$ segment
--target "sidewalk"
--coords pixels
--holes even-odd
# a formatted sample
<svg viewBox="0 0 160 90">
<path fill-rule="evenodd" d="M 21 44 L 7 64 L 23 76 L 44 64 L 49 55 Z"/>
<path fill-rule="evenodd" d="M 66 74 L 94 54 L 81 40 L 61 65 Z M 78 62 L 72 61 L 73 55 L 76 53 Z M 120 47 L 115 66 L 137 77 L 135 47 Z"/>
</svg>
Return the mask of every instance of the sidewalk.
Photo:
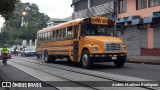
<svg viewBox="0 0 160 90">
<path fill-rule="evenodd" d="M 160 65 L 160 56 L 127 56 L 127 62 L 132 63 L 140 63 L 151 64 Z"/>
</svg>

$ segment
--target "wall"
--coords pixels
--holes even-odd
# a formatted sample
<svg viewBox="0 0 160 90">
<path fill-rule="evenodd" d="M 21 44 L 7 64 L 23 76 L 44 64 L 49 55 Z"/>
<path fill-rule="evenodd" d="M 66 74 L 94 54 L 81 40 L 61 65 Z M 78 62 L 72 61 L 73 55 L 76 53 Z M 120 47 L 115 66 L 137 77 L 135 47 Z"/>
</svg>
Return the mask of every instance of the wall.
<svg viewBox="0 0 160 90">
<path fill-rule="evenodd" d="M 136 26 L 125 26 L 125 30 L 123 35 L 121 35 L 121 38 L 125 41 L 127 46 L 129 56 L 130 55 L 139 55 L 156 56 L 160 56 L 160 36 L 159 38 L 160 32 L 160 27 L 156 28 L 150 28 L 150 24 L 145 24 L 147 27 L 143 29 L 137 29 Z M 136 15 L 141 16 L 141 18 L 147 17 L 151 17 L 154 11 L 155 12 L 160 11 L 160 4 L 159 6 L 149 7 L 148 6 L 148 0 L 147 3 L 147 8 L 142 9 L 138 10 L 136 10 L 136 0 L 127 0 L 127 6 L 126 10 L 127 9 L 126 13 L 124 13 L 118 14 L 118 18 L 122 18 L 130 16 L 134 16 Z"/>
<path fill-rule="evenodd" d="M 92 7 L 96 6 L 107 3 L 108 2 L 114 1 L 112 0 L 91 0 L 92 3 L 91 4 Z"/>
<path fill-rule="evenodd" d="M 160 27 L 156 28 L 154 28 L 153 31 L 153 36 L 154 34 L 153 39 L 154 37 L 153 41 L 154 45 L 153 43 L 154 47 L 155 48 L 159 48 L 160 50 Z"/>
<path fill-rule="evenodd" d="M 87 0 L 81 0 L 79 1 L 77 2 L 79 3 L 75 3 L 75 8 L 74 6 L 75 10 L 74 8 L 75 12 L 77 12 L 88 8 L 88 5 Z"/>
<path fill-rule="evenodd" d="M 148 17 L 152 16 L 152 13 L 158 11 L 160 11 L 160 5 L 158 6 L 152 7 L 148 7 L 148 1 L 147 4 L 147 8 L 138 10 L 136 10 L 136 0 L 126 0 L 127 2 L 127 9 L 126 13 L 117 14 L 119 15 L 116 17 L 121 18 L 129 16 L 138 15 L 140 15 L 143 19 L 144 17 Z"/>
<path fill-rule="evenodd" d="M 113 6 L 113 2 L 107 3 L 110 1 L 114 1 L 112 0 L 107 1 L 109 0 L 105 0 L 106 3 L 104 3 L 101 2 L 104 2 L 104 0 L 97 0 L 97 3 L 99 3 L 101 3 L 103 4 L 98 5 L 98 4 L 97 5 L 95 3 L 95 2 L 92 2 L 92 0 L 91 1 L 91 5 L 93 3 L 95 4 L 96 6 L 90 8 L 85 9 L 86 6 L 83 7 L 83 5 L 81 6 L 81 10 L 80 11 L 76 10 L 72 15 L 73 20 L 74 19 L 79 18 L 83 18 L 95 16 L 105 16 L 111 18 L 109 19 L 114 19 L 112 18 Z M 80 1 L 76 4 L 73 5 L 75 5 L 74 8 L 79 8 L 79 5 L 77 5 L 81 2 Z M 85 0 L 84 1 L 82 0 L 84 3 Z M 82 11 L 82 6 L 83 8 L 83 9 Z"/>
<path fill-rule="evenodd" d="M 137 29 L 137 27 L 135 26 L 129 26 L 127 27 L 126 27 L 122 30 L 124 30 L 123 33 L 122 35 L 121 33 L 121 39 L 125 42 L 127 49 L 128 52 L 126 53 L 129 55 L 140 55 L 141 53 L 141 48 L 146 48 L 147 46 L 146 42 L 147 44 L 147 38 L 146 40 L 147 36 L 146 38 L 147 34 L 147 30 L 143 29 Z"/>
</svg>

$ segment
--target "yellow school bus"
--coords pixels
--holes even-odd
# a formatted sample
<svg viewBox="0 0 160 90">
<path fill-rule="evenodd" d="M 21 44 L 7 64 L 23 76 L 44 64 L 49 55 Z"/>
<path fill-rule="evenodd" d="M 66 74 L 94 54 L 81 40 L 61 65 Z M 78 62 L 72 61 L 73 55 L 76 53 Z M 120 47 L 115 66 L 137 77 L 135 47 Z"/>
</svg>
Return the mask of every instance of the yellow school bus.
<svg viewBox="0 0 160 90">
<path fill-rule="evenodd" d="M 127 53 L 126 46 L 122 40 L 114 36 L 114 22 L 113 22 L 107 18 L 103 17 L 100 17 L 96 16 L 98 17 L 85 18 L 73 20 L 65 23 L 54 26 L 38 31 L 37 36 L 37 44 L 36 48 L 37 56 L 39 59 L 42 55 L 46 61 L 47 62 L 53 62 L 58 58 L 60 59 L 65 58 L 70 62 L 77 62 L 81 63 L 84 68 L 91 68 L 93 64 L 93 63 L 100 62 L 114 62 L 114 63 L 117 67 L 121 67 L 123 66 L 125 62 L 127 57 Z"/>
</svg>

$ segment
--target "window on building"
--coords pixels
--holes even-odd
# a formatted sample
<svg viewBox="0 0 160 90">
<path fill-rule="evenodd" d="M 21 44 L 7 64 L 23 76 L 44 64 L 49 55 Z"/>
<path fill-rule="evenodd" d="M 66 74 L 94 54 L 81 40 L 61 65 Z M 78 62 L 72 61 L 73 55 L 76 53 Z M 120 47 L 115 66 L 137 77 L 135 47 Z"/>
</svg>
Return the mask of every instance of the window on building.
<svg viewBox="0 0 160 90">
<path fill-rule="evenodd" d="M 149 0 L 149 5 L 150 7 L 160 5 L 160 0 Z"/>
<path fill-rule="evenodd" d="M 136 6 L 137 10 L 142 9 L 147 7 L 147 0 L 136 0 Z"/>
<path fill-rule="evenodd" d="M 126 4 L 127 0 L 118 0 L 118 9 L 119 13 L 123 13 L 126 12 Z"/>
</svg>

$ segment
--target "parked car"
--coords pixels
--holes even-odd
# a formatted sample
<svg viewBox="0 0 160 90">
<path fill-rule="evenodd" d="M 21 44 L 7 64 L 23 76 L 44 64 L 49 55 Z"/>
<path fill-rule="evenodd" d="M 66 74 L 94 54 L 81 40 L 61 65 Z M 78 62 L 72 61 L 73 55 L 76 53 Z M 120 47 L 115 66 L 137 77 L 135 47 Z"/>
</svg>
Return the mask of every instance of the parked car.
<svg viewBox="0 0 160 90">
<path fill-rule="evenodd" d="M 21 52 L 21 56 L 32 56 L 36 55 L 36 53 L 35 49 L 28 48 L 24 48 Z"/>
<path fill-rule="evenodd" d="M 8 51 L 7 58 L 7 59 L 11 59 L 11 55 L 10 51 Z M 2 60 L 2 55 L 0 51 L 0 60 Z"/>
<path fill-rule="evenodd" d="M 10 53 L 13 54 L 14 54 L 14 48 L 9 48 Z"/>
</svg>

